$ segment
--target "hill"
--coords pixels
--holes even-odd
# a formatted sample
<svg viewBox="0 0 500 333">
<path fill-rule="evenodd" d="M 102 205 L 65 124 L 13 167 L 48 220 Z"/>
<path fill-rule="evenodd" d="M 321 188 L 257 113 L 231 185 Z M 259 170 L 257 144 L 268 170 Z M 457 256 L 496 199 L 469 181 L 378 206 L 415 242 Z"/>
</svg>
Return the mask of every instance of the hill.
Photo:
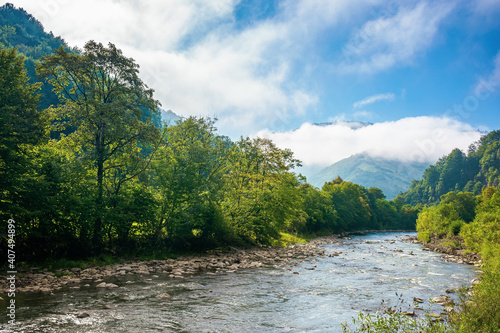
<svg viewBox="0 0 500 333">
<path fill-rule="evenodd" d="M 421 180 L 412 182 L 409 190 L 400 196 L 404 202 L 413 205 L 420 203 L 427 204 L 434 204 L 439 202 L 441 196 L 451 191 L 460 192 L 460 191 L 469 192 L 479 195 L 484 187 L 490 186 L 500 190 L 500 130 L 491 132 L 483 137 L 477 142 L 471 145 L 467 154 L 457 149 L 453 150 L 449 155 L 442 158 L 435 164 L 426 169 Z"/>
<path fill-rule="evenodd" d="M 374 158 L 366 154 L 357 154 L 342 160 L 318 172 L 308 179 L 309 183 L 317 187 L 322 187 L 324 183 L 332 180 L 340 176 L 343 180 L 352 182 L 367 187 L 376 187 L 381 189 L 388 199 L 393 199 L 400 193 L 406 191 L 414 179 L 419 179 L 428 165 L 424 163 L 406 163 L 399 161 L 387 160 L 378 158 Z"/>
<path fill-rule="evenodd" d="M 42 24 L 34 17 L 21 8 L 17 8 L 12 4 L 8 3 L 0 7 L 0 48 L 17 48 L 18 52 L 25 56 L 25 64 L 31 84 L 38 81 L 35 70 L 35 63 L 43 56 L 52 54 L 54 49 L 61 47 L 69 48 L 65 41 L 61 37 L 57 37 L 51 33 L 46 33 Z M 58 104 L 58 100 L 55 94 L 51 90 L 52 88 L 48 85 L 42 85 L 42 95 L 40 99 L 40 108 L 43 109 L 51 105 Z"/>
</svg>

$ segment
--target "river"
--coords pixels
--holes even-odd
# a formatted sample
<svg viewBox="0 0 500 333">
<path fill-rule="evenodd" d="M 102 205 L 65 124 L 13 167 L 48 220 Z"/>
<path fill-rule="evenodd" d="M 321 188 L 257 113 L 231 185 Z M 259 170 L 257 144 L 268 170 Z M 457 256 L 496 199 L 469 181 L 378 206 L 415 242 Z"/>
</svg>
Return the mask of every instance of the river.
<svg viewBox="0 0 500 333">
<path fill-rule="evenodd" d="M 341 243 L 324 246 L 325 254 L 343 252 L 337 257 L 316 257 L 293 261 L 292 265 L 264 267 L 214 275 L 205 273 L 182 279 L 172 279 L 165 276 L 151 277 L 127 276 L 118 281 L 120 288 L 100 290 L 89 287 L 78 290 L 62 289 L 53 295 L 33 294 L 17 294 L 16 325 L 7 324 L 5 300 L 1 302 L 0 332 L 69 332 L 73 333 L 110 332 L 341 332 L 341 322 L 349 321 L 361 311 L 375 313 L 382 310 L 385 305 L 396 305 L 401 294 L 406 301 L 404 307 L 413 308 L 412 299 L 416 297 L 425 299 L 445 293 L 446 289 L 459 288 L 475 277 L 474 268 L 468 265 L 446 262 L 436 253 L 423 250 L 419 244 L 401 241 L 407 236 L 415 233 L 375 233 L 342 239 Z M 161 293 L 168 293 L 171 298 L 157 298 Z M 85 318 L 76 318 L 81 313 L 90 314 Z M 433 311 L 439 312 L 440 306 L 433 305 Z M 430 305 L 427 300 L 422 306 L 427 309 Z"/>
</svg>

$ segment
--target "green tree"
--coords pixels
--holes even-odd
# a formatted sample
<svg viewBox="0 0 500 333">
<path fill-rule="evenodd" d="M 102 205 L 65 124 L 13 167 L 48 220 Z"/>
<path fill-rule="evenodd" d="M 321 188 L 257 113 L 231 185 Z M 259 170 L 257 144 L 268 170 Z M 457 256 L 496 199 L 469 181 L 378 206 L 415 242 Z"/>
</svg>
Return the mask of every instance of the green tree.
<svg viewBox="0 0 500 333">
<path fill-rule="evenodd" d="M 22 181 L 20 177 L 26 172 L 26 165 L 29 158 L 30 147 L 40 142 L 43 137 L 44 131 L 43 118 L 37 108 L 39 84 L 29 84 L 22 56 L 18 55 L 16 49 L 1 49 L 0 54 L 0 159 L 0 185 L 2 189 L 0 209 L 4 215 L 11 208 L 13 198 Z"/>
<path fill-rule="evenodd" d="M 220 207 L 223 196 L 222 190 L 223 184 L 223 177 L 227 169 L 227 156 L 230 150 L 231 143 L 228 138 L 218 135 L 213 121 L 208 119 L 189 117 L 176 125 L 163 128 L 165 143 L 160 149 L 153 163 L 154 177 L 152 183 L 154 187 L 158 203 L 158 211 L 154 227 L 156 241 L 166 238 L 170 239 L 176 247 L 191 247 L 214 246 L 226 236 Z"/>
<path fill-rule="evenodd" d="M 54 86 L 54 91 L 64 103 L 49 109 L 53 130 L 63 130 L 69 127 L 75 130 L 68 135 L 63 137 L 61 141 L 83 159 L 88 161 L 95 175 L 95 194 L 96 214 L 93 227 L 93 243 L 95 248 L 100 247 L 103 239 L 105 207 L 105 193 L 112 197 L 117 197 L 123 184 L 135 178 L 145 170 L 149 161 L 144 156 L 158 140 L 159 132 L 143 114 L 146 109 L 151 113 L 156 112 L 159 103 L 153 98 L 153 90 L 148 88 L 138 76 L 138 66 L 133 59 L 125 57 L 111 42 L 106 49 L 100 42 L 88 41 L 80 55 L 71 53 L 61 47 L 54 55 L 46 56 L 37 67 L 37 74 Z M 116 207 L 116 203 L 109 204 Z"/>
<path fill-rule="evenodd" d="M 240 239 L 250 243 L 267 243 L 279 237 L 279 232 L 285 230 L 299 230 L 305 223 L 305 215 L 303 211 L 302 200 L 298 187 L 299 183 L 296 175 L 290 171 L 299 164 L 289 149 L 282 150 L 276 147 L 270 140 L 258 138 L 252 140 L 248 138 L 238 141 L 229 158 L 229 171 L 225 174 L 226 194 L 223 203 L 224 214 Z"/>
</svg>

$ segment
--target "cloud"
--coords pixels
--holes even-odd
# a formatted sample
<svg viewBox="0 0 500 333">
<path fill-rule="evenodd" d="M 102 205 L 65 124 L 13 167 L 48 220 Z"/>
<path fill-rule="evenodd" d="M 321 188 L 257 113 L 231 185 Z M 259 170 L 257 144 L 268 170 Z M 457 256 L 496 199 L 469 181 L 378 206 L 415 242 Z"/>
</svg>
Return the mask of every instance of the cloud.
<svg viewBox="0 0 500 333">
<path fill-rule="evenodd" d="M 474 88 L 474 95 L 479 99 L 486 99 L 493 93 L 498 93 L 498 88 L 500 85 L 500 50 L 495 57 L 493 61 L 493 69 L 486 78 L 481 78 Z"/>
<path fill-rule="evenodd" d="M 348 122 L 339 122 L 324 126 L 315 125 L 308 123 L 303 124 L 298 130 L 274 133 L 267 130 L 257 132 L 255 136 L 272 139 L 279 147 L 291 149 L 297 158 L 301 160 L 306 168 L 322 168 L 355 154 L 365 152 L 374 157 L 403 161 L 413 161 L 434 163 L 441 157 L 448 154 L 455 148 L 466 150 L 470 144 L 480 139 L 481 133 L 467 124 L 449 118 L 421 116 L 405 118 L 395 121 L 376 123 L 359 127 L 359 123 L 352 124 Z"/>
<path fill-rule="evenodd" d="M 496 12 L 500 11 L 500 2 L 497 0 L 477 0 L 472 3 L 475 7 L 474 9 L 478 12 L 482 14 L 492 15 Z"/>
<path fill-rule="evenodd" d="M 340 64 L 339 69 L 344 72 L 349 72 L 371 74 L 386 70 L 398 64 L 409 64 L 419 54 L 430 47 L 437 34 L 440 25 L 454 7 L 453 3 L 430 2 L 419 2 L 413 7 L 406 7 L 394 8 L 390 11 L 383 11 L 381 17 L 367 22 L 356 32 L 343 50 L 345 60 Z"/>
<path fill-rule="evenodd" d="M 361 100 L 356 102 L 353 104 L 354 108 L 358 108 L 366 105 L 375 103 L 376 102 L 385 100 L 392 101 L 396 98 L 394 93 L 387 93 L 385 94 L 379 94 L 367 97 Z"/>
<path fill-rule="evenodd" d="M 261 128 L 283 128 L 293 118 L 304 115 L 307 110 L 318 102 L 318 97 L 295 82 L 289 83 L 291 64 L 294 52 L 289 52 L 291 35 L 297 16 L 280 19 L 256 21 L 242 28 L 235 25 L 235 8 L 239 0 L 188 0 L 166 1 L 98 0 L 78 1 L 56 0 L 44 1 L 20 0 L 18 4 L 39 19 L 47 29 L 63 37 L 72 45 L 82 46 L 88 40 L 92 39 L 105 43 L 111 41 L 123 50 L 124 54 L 135 59 L 140 66 L 141 78 L 156 91 L 155 96 L 167 108 L 182 116 L 194 115 L 217 117 L 219 127 L 224 133 L 237 137 L 248 134 Z"/>
</svg>

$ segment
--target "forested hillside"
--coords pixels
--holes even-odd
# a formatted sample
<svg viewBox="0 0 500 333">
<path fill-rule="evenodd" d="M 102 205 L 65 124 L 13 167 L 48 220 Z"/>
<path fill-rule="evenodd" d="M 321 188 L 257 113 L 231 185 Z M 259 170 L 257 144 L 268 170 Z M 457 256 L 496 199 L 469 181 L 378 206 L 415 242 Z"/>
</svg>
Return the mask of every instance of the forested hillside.
<svg viewBox="0 0 500 333">
<path fill-rule="evenodd" d="M 22 9 L 15 8 L 12 4 L 8 3 L 0 7 L 0 48 L 4 49 L 11 48 L 17 48 L 18 52 L 25 56 L 24 62 L 30 82 L 33 83 L 38 81 L 35 69 L 35 62 L 43 56 L 53 54 L 53 50 L 61 47 L 69 48 L 65 41 L 61 37 L 57 37 L 50 33 L 46 33 L 41 23 L 35 18 Z M 51 92 L 52 87 L 48 85 L 42 85 L 41 89 L 40 104 L 42 109 L 58 102 L 57 96 Z"/>
<path fill-rule="evenodd" d="M 402 194 L 400 198 L 406 203 L 413 205 L 420 203 L 425 204 L 434 204 L 439 202 L 441 196 L 451 191 L 460 192 L 460 191 L 471 192 L 476 195 L 479 195 L 484 187 L 490 186 L 498 189 L 500 185 L 500 131 L 496 130 L 484 136 L 477 142 L 469 147 L 467 155 L 458 149 L 453 150 L 449 155 L 442 158 L 434 165 L 426 169 L 421 181 L 413 181 L 408 191 Z"/>
</svg>

